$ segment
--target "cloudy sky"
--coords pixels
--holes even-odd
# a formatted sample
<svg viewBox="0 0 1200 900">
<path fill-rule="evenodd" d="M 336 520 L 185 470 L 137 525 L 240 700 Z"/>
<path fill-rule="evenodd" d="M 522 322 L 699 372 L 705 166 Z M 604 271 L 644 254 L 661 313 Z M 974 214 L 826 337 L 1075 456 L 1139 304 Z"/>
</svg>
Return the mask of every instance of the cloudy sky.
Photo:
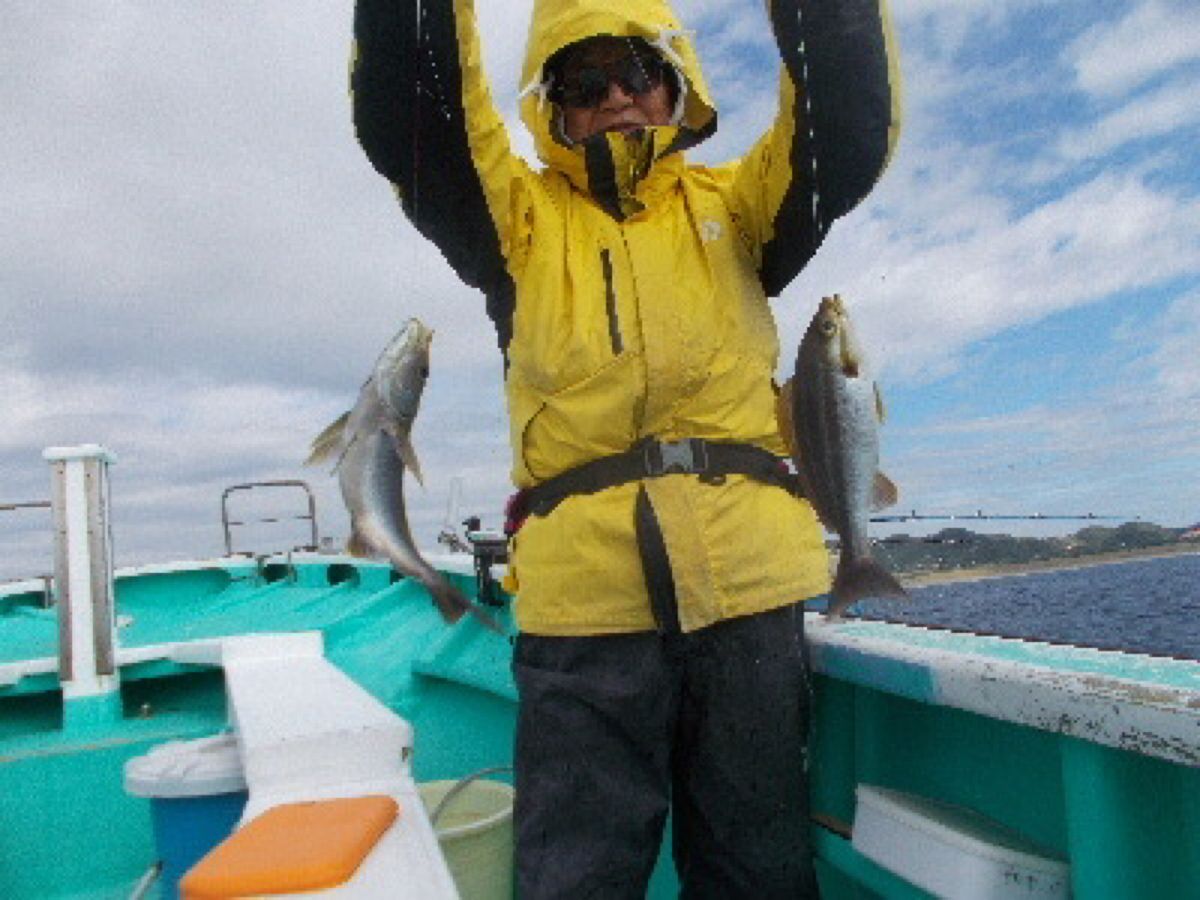
<svg viewBox="0 0 1200 900">
<path fill-rule="evenodd" d="M 354 142 L 346 89 L 351 2 L 54 2 L 14 0 L 0 32 L 0 154 L 0 504 L 48 497 L 47 445 L 100 442 L 119 457 L 112 474 L 117 558 L 123 564 L 221 552 L 220 495 L 230 483 L 306 477 L 316 490 L 322 533 L 344 538 L 346 520 L 329 472 L 301 468 L 309 440 L 349 405 L 380 348 L 407 317 L 418 315 L 436 330 L 432 376 L 415 436 L 428 487 L 408 490 L 418 540 L 432 544 L 456 480 L 465 499 L 459 509 L 496 526 L 507 487 L 508 453 L 499 356 L 480 296 L 458 284 L 440 256 L 417 237 Z M 898 155 L 870 200 L 837 225 L 820 255 L 777 302 L 784 375 L 819 296 L 839 291 L 849 300 L 888 401 L 883 464 L 901 488 L 903 508 L 932 513 L 1098 513 L 1182 525 L 1200 518 L 1200 7 L 1192 0 L 897 0 L 894 11 L 903 54 L 906 127 Z M 728 0 L 679 0 L 722 111 L 722 130 L 694 157 L 716 162 L 742 153 L 773 114 L 776 65 L 761 5 Z M 531 147 L 514 114 L 528 0 L 478 0 L 493 86 L 522 153 Z M 0 578 L 49 570 L 48 514 L 0 513 Z M 282 492 L 234 496 L 234 516 L 287 514 L 297 496 Z M 301 522 L 238 534 L 239 550 L 301 542 Z"/>
</svg>

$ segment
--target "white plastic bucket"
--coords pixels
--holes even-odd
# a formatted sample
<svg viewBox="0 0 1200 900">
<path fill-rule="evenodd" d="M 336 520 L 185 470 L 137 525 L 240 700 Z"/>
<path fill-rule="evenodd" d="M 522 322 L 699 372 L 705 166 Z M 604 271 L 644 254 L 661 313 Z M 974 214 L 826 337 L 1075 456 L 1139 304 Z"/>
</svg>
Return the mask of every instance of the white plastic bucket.
<svg viewBox="0 0 1200 900">
<path fill-rule="evenodd" d="M 433 824 L 448 867 L 463 900 L 510 900 L 513 896 L 513 809 L 514 789 L 505 783 L 477 778 L 468 782 L 449 800 Z M 418 786 L 422 801 L 431 816 L 458 781 L 447 780 L 423 783 Z"/>
</svg>

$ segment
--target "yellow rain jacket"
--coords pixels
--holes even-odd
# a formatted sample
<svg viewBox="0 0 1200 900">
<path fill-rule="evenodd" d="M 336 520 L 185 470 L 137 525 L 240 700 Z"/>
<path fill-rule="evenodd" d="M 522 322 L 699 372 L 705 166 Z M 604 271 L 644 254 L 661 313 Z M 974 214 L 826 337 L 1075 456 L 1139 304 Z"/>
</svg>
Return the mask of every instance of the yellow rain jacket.
<svg viewBox="0 0 1200 900">
<path fill-rule="evenodd" d="M 513 152 L 484 75 L 472 0 L 358 0 L 352 85 L 357 134 L 373 163 L 394 185 L 406 213 L 468 284 L 484 290 L 505 358 L 515 485 L 526 488 L 596 458 L 625 451 L 645 436 L 750 444 L 784 455 L 775 415 L 776 327 L 766 298 L 778 294 L 815 252 L 832 221 L 861 201 L 884 169 L 897 135 L 898 86 L 884 0 L 771 0 L 769 12 L 781 58 L 779 113 L 771 127 L 743 158 L 714 168 L 687 164 L 683 151 L 716 130 L 717 117 L 688 34 L 663 0 L 536 0 L 528 41 L 520 110 L 545 167 L 533 168 Z M 688 474 L 670 474 L 570 497 L 547 515 L 530 517 L 513 542 L 512 567 L 519 586 L 516 613 L 521 630 L 544 635 L 585 635 L 642 631 L 655 628 L 634 530 L 634 505 L 639 489 L 647 490 L 668 553 L 684 632 L 822 594 L 829 586 L 823 533 L 809 504 L 778 488 L 736 474 L 715 485 Z M 560 134 L 555 106 L 545 99 L 543 64 L 559 48 L 592 35 L 638 36 L 656 45 L 682 76 L 686 91 L 678 124 L 647 129 L 638 139 L 611 132 L 572 147 Z"/>
</svg>

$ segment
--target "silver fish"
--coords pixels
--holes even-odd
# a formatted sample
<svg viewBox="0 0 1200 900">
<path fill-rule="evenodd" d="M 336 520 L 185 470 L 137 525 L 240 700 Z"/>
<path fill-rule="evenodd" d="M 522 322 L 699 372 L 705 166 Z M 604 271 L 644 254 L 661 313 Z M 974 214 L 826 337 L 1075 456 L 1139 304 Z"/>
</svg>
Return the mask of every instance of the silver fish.
<svg viewBox="0 0 1200 900">
<path fill-rule="evenodd" d="M 337 419 L 314 440 L 307 465 L 335 458 L 340 490 L 351 519 L 351 533 L 346 550 L 356 556 L 383 556 L 399 571 L 415 579 L 427 588 L 444 620 L 453 624 L 469 611 L 496 630 L 498 626 L 421 557 L 413 542 L 405 510 L 403 479 L 406 468 L 422 483 L 419 464 L 411 442 L 411 431 L 429 372 L 429 351 L 433 332 L 417 319 L 410 319 L 381 353 L 372 374 L 360 390 L 355 407 Z"/>
<path fill-rule="evenodd" d="M 868 537 L 869 511 L 895 504 L 898 495 L 894 484 L 878 470 L 878 425 L 884 414 L 876 383 L 863 372 L 863 359 L 845 306 L 838 295 L 823 299 L 802 340 L 797 357 L 794 377 L 780 394 L 780 427 L 788 441 L 806 494 L 825 526 L 839 535 L 841 547 L 828 615 L 835 619 L 854 602 L 867 597 L 908 597 L 905 589 L 873 558 Z"/>
</svg>

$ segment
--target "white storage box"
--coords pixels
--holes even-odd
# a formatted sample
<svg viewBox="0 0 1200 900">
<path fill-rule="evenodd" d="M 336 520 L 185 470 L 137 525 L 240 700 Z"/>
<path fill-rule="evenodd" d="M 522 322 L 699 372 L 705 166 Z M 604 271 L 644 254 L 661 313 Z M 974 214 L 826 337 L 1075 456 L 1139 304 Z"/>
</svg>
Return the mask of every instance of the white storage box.
<svg viewBox="0 0 1200 900">
<path fill-rule="evenodd" d="M 859 784 L 852 842 L 855 849 L 876 864 L 938 897 L 954 900 L 1047 900 L 1070 897 L 1070 870 L 1067 864 L 1014 831 L 972 810 L 873 786 Z"/>
</svg>

